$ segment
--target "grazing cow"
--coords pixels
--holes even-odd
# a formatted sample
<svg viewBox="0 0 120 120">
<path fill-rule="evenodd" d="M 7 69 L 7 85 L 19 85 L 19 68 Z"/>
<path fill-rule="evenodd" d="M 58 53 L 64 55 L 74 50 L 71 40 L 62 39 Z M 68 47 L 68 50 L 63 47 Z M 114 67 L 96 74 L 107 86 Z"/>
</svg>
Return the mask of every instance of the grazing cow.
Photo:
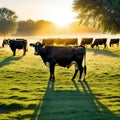
<svg viewBox="0 0 120 120">
<path fill-rule="evenodd" d="M 49 45 L 53 45 L 54 43 L 54 39 L 53 38 L 49 38 L 47 39 L 43 39 L 42 44 Z"/>
<path fill-rule="evenodd" d="M 65 45 L 65 39 L 58 38 L 54 41 L 56 45 Z"/>
<path fill-rule="evenodd" d="M 82 38 L 81 43 L 82 46 L 89 45 L 91 45 L 93 41 L 93 38 Z"/>
<path fill-rule="evenodd" d="M 17 55 L 16 54 L 16 49 L 23 49 L 23 55 L 25 55 L 27 50 L 27 40 L 22 39 L 18 39 L 14 40 L 9 39 L 5 40 L 7 39 L 3 40 L 2 46 L 4 47 L 5 44 L 8 44 L 11 49 L 13 53 L 13 56 Z"/>
<path fill-rule="evenodd" d="M 37 43 L 31 43 L 30 46 L 33 46 L 35 49 L 35 53 L 33 54 L 38 55 L 40 55 L 45 65 L 49 67 L 50 71 L 50 76 L 49 80 L 53 80 L 54 82 L 55 78 L 54 74 L 55 66 L 56 65 L 57 65 L 69 68 L 72 64 L 75 64 L 75 72 L 72 78 L 72 80 L 74 80 L 79 70 L 80 73 L 79 78 L 80 81 L 82 76 L 83 70 L 84 70 L 84 81 L 86 78 L 86 51 L 85 47 L 69 47 L 61 46 L 63 47 L 57 46 L 45 46 L 39 42 L 35 42 Z M 82 62 L 84 59 L 84 68 L 82 66 Z"/>
<path fill-rule="evenodd" d="M 76 45 L 76 47 L 78 43 L 78 39 L 76 38 L 46 38 L 48 39 L 43 39 L 42 44 L 49 45 L 51 46 L 55 44 L 58 45 L 66 45 L 64 46 L 71 45 Z"/>
<path fill-rule="evenodd" d="M 2 47 L 4 47 L 4 45 L 8 44 L 8 40 L 6 39 L 4 39 L 2 43 Z"/>
<path fill-rule="evenodd" d="M 73 45 L 77 46 L 78 42 L 78 39 L 76 38 L 67 38 L 63 41 L 65 41 L 65 46 L 69 45 Z"/>
<path fill-rule="evenodd" d="M 117 39 L 110 39 L 110 44 L 109 42 L 110 48 L 113 44 L 117 44 L 118 47 L 119 45 L 119 39 L 115 38 Z"/>
<path fill-rule="evenodd" d="M 98 39 L 95 39 L 91 46 L 93 49 L 96 44 L 97 49 L 98 48 L 99 50 L 99 45 L 104 45 L 104 48 L 106 48 L 106 44 L 107 40 L 106 38 L 102 38 Z"/>
</svg>

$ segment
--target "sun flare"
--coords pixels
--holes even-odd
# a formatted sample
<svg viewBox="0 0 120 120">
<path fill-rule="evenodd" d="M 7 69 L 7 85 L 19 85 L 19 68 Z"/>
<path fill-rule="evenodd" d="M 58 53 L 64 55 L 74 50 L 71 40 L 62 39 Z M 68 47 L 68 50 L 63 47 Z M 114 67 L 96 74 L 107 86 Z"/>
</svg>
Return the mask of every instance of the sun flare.
<svg viewBox="0 0 120 120">
<path fill-rule="evenodd" d="M 51 21 L 55 23 L 56 25 L 60 27 L 64 27 L 68 25 L 70 23 L 74 21 L 74 15 L 71 9 L 69 9 L 64 5 L 61 7 L 57 7 L 53 9 L 51 14 L 52 18 L 51 16 Z"/>
<path fill-rule="evenodd" d="M 54 20 L 54 24 L 55 22 L 56 26 L 61 27 L 66 27 L 70 22 L 67 20 L 65 20 L 57 18 Z"/>
</svg>

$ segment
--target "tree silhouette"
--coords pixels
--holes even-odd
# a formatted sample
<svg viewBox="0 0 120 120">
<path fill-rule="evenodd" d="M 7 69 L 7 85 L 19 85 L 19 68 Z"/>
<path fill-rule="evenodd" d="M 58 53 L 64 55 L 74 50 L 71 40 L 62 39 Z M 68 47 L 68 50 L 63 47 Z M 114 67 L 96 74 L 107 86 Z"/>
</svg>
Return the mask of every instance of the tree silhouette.
<svg viewBox="0 0 120 120">
<path fill-rule="evenodd" d="M 79 23 L 85 25 L 93 25 L 91 26 L 96 27 L 104 32 L 116 33 L 120 33 L 120 0 L 74 0 L 73 3 L 73 11 L 77 12 L 78 13 L 77 18 L 79 19 Z"/>
<path fill-rule="evenodd" d="M 17 21 L 17 17 L 15 13 L 15 12 L 12 11 L 6 8 L 0 8 L 0 35 L 3 36 L 11 34 L 14 34 L 16 32 L 17 28 L 17 24 L 16 19 Z"/>
</svg>

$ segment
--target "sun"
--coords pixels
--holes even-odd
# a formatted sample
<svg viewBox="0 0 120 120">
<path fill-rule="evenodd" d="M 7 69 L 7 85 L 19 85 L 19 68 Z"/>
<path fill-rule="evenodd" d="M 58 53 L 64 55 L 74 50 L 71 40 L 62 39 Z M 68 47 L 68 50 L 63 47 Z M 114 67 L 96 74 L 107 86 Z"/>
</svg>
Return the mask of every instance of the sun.
<svg viewBox="0 0 120 120">
<path fill-rule="evenodd" d="M 70 24 L 70 21 L 69 20 L 65 20 L 58 18 L 57 18 L 52 22 L 54 22 L 56 26 L 61 27 L 65 27 Z"/>
<path fill-rule="evenodd" d="M 64 27 L 68 25 L 70 23 L 74 21 L 73 14 L 71 11 L 71 8 L 70 10 L 68 9 L 64 6 L 60 7 L 62 8 L 57 8 L 52 11 L 51 16 L 51 21 L 56 24 L 56 25 L 60 27 Z"/>
<path fill-rule="evenodd" d="M 70 17 L 64 13 L 61 12 L 63 11 L 57 11 L 53 17 L 51 18 L 54 20 L 52 20 L 56 25 L 60 27 L 64 27 L 68 25 L 72 20 L 71 21 L 71 17 Z"/>
</svg>

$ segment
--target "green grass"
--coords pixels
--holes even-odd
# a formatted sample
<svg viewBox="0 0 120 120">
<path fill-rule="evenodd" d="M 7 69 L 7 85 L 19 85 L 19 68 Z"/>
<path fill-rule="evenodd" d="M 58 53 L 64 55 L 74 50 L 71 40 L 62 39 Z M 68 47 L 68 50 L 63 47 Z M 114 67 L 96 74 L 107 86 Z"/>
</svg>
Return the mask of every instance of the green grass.
<svg viewBox="0 0 120 120">
<path fill-rule="evenodd" d="M 26 56 L 23 57 L 20 51 L 17 52 L 17 56 L 13 57 L 11 56 L 12 54 L 10 50 L 0 48 L 0 120 L 120 120 L 120 47 L 116 47 L 112 48 L 109 48 L 105 50 L 93 50 L 87 47 L 87 82 L 78 82 L 77 79 L 72 83 L 71 79 L 74 72 L 74 66 L 69 69 L 56 66 L 56 72 L 55 70 L 56 82 L 48 82 L 49 75 L 49 71 L 47 67 L 43 63 L 40 57 L 33 55 L 33 50 L 34 49 L 30 48 Z"/>
</svg>

